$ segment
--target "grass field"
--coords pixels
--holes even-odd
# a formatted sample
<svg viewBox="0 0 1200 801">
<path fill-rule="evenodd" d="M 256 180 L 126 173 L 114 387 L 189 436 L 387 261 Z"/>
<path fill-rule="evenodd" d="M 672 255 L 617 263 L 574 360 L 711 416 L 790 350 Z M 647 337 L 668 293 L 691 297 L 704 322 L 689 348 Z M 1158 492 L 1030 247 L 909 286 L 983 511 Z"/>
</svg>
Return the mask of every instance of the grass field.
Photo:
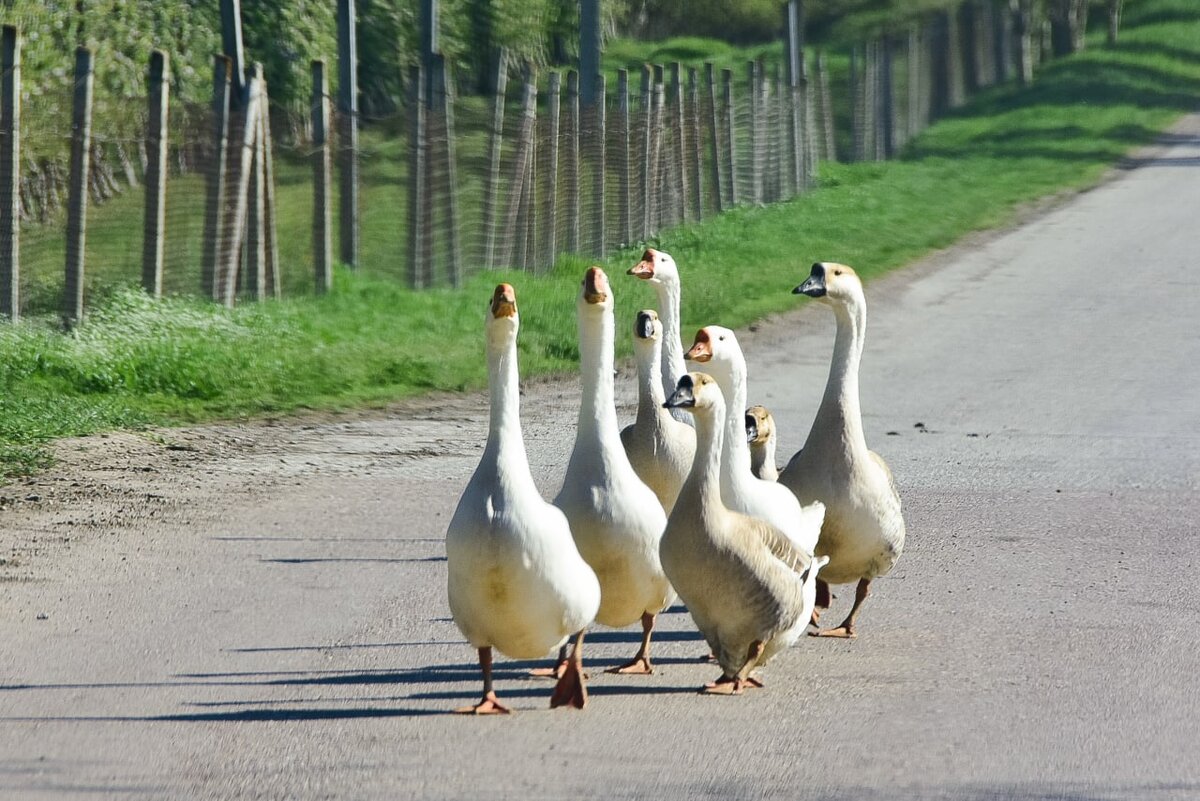
<svg viewBox="0 0 1200 801">
<path fill-rule="evenodd" d="M 494 283 L 504 279 L 515 284 L 522 314 L 522 369 L 525 376 L 573 370 L 577 355 L 574 310 L 575 287 L 587 262 L 567 256 L 546 274 L 486 272 L 473 275 L 462 290 L 412 292 L 382 274 L 338 271 L 334 293 L 223 310 L 188 298 L 153 302 L 134 291 L 115 291 L 92 305 L 89 320 L 68 336 L 55 331 L 48 318 L 0 328 L 0 470 L 11 476 L 46 464 L 45 440 L 113 428 L 165 424 L 293 410 L 379 404 L 433 389 L 458 390 L 483 386 L 486 371 L 479 349 L 482 314 Z M 767 208 L 742 208 L 710 221 L 668 232 L 654 243 L 673 253 L 685 274 L 685 332 L 710 321 L 733 327 L 800 302 L 788 292 L 815 259 L 846 261 L 868 276 L 899 266 L 968 232 L 1007 222 L 1018 205 L 1060 190 L 1089 186 L 1134 145 L 1151 140 L 1181 114 L 1200 105 L 1200 7 L 1189 0 L 1146 0 L 1129 8 L 1120 46 L 1110 50 L 1094 39 L 1087 53 L 1046 66 L 1032 88 L 1000 87 L 984 93 L 910 144 L 901 159 L 884 164 L 823 165 L 820 191 Z M 635 259 L 640 247 L 614 254 L 606 263 L 614 277 L 622 329 L 635 310 L 654 303 L 649 288 L 621 274 Z M 620 337 L 619 351 L 629 353 L 628 337 Z"/>
</svg>

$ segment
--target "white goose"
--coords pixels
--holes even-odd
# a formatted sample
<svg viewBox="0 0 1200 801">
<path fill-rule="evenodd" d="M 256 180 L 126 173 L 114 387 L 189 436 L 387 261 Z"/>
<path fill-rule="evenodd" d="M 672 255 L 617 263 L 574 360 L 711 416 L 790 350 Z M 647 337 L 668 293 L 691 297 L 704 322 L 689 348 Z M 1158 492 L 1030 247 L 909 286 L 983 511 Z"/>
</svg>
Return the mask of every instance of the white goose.
<svg viewBox="0 0 1200 801">
<path fill-rule="evenodd" d="M 767 407 L 756 405 L 747 410 L 745 420 L 748 441 L 751 454 L 751 470 L 754 476 L 762 480 L 777 481 L 778 471 L 776 463 L 776 448 L 777 440 L 774 420 Z"/>
<path fill-rule="evenodd" d="M 663 566 L 722 668 L 722 677 L 705 687 L 704 693 L 740 694 L 745 686 L 763 686 L 749 674 L 778 651 L 791 645 L 804 632 L 814 607 L 816 575 L 827 559 L 813 556 L 795 547 L 782 531 L 763 520 L 732 511 L 723 504 L 720 476 L 727 415 L 723 393 L 711 377 L 700 372 L 684 376 L 667 404 L 673 408 L 687 408 L 695 415 L 698 443 L 692 469 L 670 517 L 660 547 Z"/>
<path fill-rule="evenodd" d="M 862 284 L 852 268 L 836 263 L 817 263 L 812 266 L 810 277 L 793 292 L 817 298 L 833 309 L 837 325 L 835 346 L 825 392 L 806 443 L 780 474 L 778 481 L 792 490 L 801 501 L 819 498 L 828 506 L 816 553 L 829 555 L 830 562 L 818 587 L 818 606 L 829 606 L 829 585 L 858 581 L 852 610 L 840 627 L 817 632 L 821 636 L 855 638 L 857 615 L 869 592 L 872 580 L 889 572 L 901 554 L 906 534 L 900 501 L 891 472 L 882 458 L 867 448 L 860 409 L 858 376 L 866 329 L 866 302 Z"/>
<path fill-rule="evenodd" d="M 659 305 L 659 314 L 663 328 L 663 342 L 661 354 L 661 379 L 665 397 L 673 392 L 679 379 L 687 372 L 683 354 L 680 317 L 681 301 L 681 282 L 677 265 L 669 253 L 653 249 L 647 249 L 638 263 L 626 273 L 648 281 L 655 287 Z M 674 417 L 692 426 L 691 416 L 675 410 Z"/>
<path fill-rule="evenodd" d="M 501 283 L 494 292 L 486 325 L 490 399 L 489 435 L 483 455 L 460 500 L 446 534 L 449 603 L 455 623 L 478 652 L 483 675 L 483 698 L 479 704 L 455 711 L 479 714 L 501 714 L 511 711 L 498 701 L 492 686 L 492 647 L 513 658 L 537 658 L 564 644 L 573 632 L 581 632 L 594 618 L 600 606 L 600 587 L 594 573 L 580 555 L 564 514 L 542 499 L 531 476 L 520 427 L 517 350 L 516 342 L 519 325 L 514 289 Z M 582 708 L 587 699 L 580 667 L 582 639 L 578 637 L 569 663 L 552 699 L 553 707 L 567 702 Z"/>
<path fill-rule="evenodd" d="M 661 567 L 657 548 L 667 517 L 653 492 L 635 473 L 621 445 L 614 400 L 614 303 L 608 279 L 600 267 L 591 267 L 586 273 L 577 303 L 583 390 L 576 438 L 561 491 L 554 502 L 566 515 L 580 553 L 595 572 L 601 587 L 601 602 L 595 621 L 609 627 L 622 627 L 640 620 L 643 627 L 642 645 L 632 661 L 612 672 L 652 674 L 649 650 L 656 615 L 670 604 L 675 595 Z"/>
<path fill-rule="evenodd" d="M 825 510 L 824 505 L 815 500 L 803 507 L 788 489 L 774 482 L 756 478 L 751 471 L 751 459 L 742 410 L 746 409 L 747 386 L 747 370 L 744 356 L 733 331 L 719 326 L 708 326 L 697 332 L 693 346 L 686 355 L 687 359 L 704 365 L 716 381 L 724 396 L 726 412 L 726 427 L 721 468 L 722 495 L 724 502 L 730 509 L 765 520 L 785 533 L 796 547 L 810 555 L 814 553 Z"/>
<path fill-rule="evenodd" d="M 634 471 L 654 492 L 668 516 L 690 468 L 695 449 L 695 432 L 692 427 L 676 420 L 664 406 L 665 396 L 662 387 L 660 357 L 663 326 L 654 310 L 638 311 L 634 327 L 634 346 L 638 369 L 638 406 L 636 421 L 621 431 L 621 440 Z"/>
</svg>

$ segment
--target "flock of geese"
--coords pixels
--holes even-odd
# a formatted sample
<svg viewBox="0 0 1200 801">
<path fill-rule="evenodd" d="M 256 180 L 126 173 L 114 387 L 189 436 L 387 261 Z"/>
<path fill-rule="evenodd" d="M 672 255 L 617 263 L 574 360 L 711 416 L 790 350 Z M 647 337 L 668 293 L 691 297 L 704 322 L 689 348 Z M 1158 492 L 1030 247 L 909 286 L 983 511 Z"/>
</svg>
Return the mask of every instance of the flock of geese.
<svg viewBox="0 0 1200 801">
<path fill-rule="evenodd" d="M 873 579 L 889 572 L 901 553 L 905 532 L 899 496 L 885 461 L 866 447 L 859 404 L 858 375 L 865 334 L 866 306 L 862 284 L 851 267 L 818 262 L 795 292 L 818 299 L 834 310 L 837 334 L 827 387 L 805 445 L 780 472 L 775 465 L 775 422 L 764 406 L 747 407 L 747 364 L 733 330 L 712 325 L 700 329 L 685 354 L 680 334 L 681 282 L 672 256 L 651 248 L 628 273 L 654 285 L 660 309 L 638 311 L 633 329 L 638 372 L 638 417 L 621 431 L 614 399 L 614 298 L 608 278 L 599 266 L 587 269 L 577 301 L 582 387 L 576 437 L 562 488 L 552 504 L 545 502 L 531 476 L 520 425 L 517 350 L 519 318 L 513 286 L 497 285 L 485 320 L 490 399 L 489 433 L 483 456 L 461 498 L 446 535 L 449 604 L 456 624 L 478 653 L 483 679 L 483 699 L 457 713 L 508 714 L 492 687 L 492 649 L 518 659 L 540 658 L 559 648 L 557 665 L 538 672 L 558 678 L 550 705 L 582 708 L 588 700 L 581 658 L 586 628 L 594 623 L 617 628 L 641 622 L 642 643 L 630 661 L 610 673 L 652 674 L 651 643 L 656 617 L 678 598 L 685 604 L 722 673 L 701 692 L 735 695 L 763 685 L 753 672 L 802 635 L 855 638 L 858 615 Z M 829 585 L 857 582 L 853 607 L 840 627 L 818 629 L 819 614 L 831 604 Z"/>
</svg>

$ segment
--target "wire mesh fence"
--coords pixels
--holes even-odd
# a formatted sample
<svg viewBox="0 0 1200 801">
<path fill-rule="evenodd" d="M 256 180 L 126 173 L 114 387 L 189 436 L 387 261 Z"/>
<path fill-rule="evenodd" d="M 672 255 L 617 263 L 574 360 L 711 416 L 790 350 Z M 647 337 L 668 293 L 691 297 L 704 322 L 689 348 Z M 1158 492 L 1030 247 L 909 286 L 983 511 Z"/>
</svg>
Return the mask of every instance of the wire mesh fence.
<svg viewBox="0 0 1200 801">
<path fill-rule="evenodd" d="M 454 65 L 436 61 L 402 76 L 403 103 L 372 103 L 370 112 L 337 112 L 321 63 L 315 64 L 311 105 L 277 104 L 254 66 L 241 77 L 217 56 L 210 97 L 162 96 L 155 87 L 172 85 L 167 63 L 136 91 L 97 93 L 91 106 L 83 197 L 72 197 L 72 149 L 80 147 L 79 103 L 81 79 L 65 52 L 57 79 L 20 87 L 17 28 L 7 29 L 0 143 L 15 153 L 17 228 L 0 232 L 0 267 L 19 276 L 16 315 L 68 315 L 71 203 L 85 205 L 82 287 L 85 306 L 117 287 L 140 283 L 150 291 L 206 297 L 224 303 L 325 291 L 349 224 L 357 235 L 356 269 L 417 287 L 456 285 L 474 271 L 489 268 L 547 269 L 565 252 L 595 257 L 741 205 L 780 202 L 812 188 L 822 161 L 890 159 L 933 120 L 963 103 L 970 94 L 1007 80 L 1026 80 L 1045 47 L 1045 25 L 1029 13 L 1029 4 L 999 0 L 968 1 L 844 48 L 722 68 L 709 64 L 650 64 L 601 76 L 590 94 L 575 70 L 536 70 L 498 55 L 491 94 L 458 94 Z M 356 202 L 345 210 L 336 176 L 350 162 L 357 166 Z M 165 151 L 160 154 L 152 124 L 165 103 Z M 100 53 L 92 68 L 101 85 L 112 58 Z"/>
</svg>

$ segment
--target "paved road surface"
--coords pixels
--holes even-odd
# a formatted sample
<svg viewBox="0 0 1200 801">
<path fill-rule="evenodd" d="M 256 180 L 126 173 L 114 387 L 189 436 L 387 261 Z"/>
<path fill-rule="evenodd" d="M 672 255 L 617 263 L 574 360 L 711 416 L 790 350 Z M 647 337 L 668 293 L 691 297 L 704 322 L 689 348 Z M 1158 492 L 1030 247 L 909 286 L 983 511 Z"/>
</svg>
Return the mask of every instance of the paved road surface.
<svg viewBox="0 0 1200 801">
<path fill-rule="evenodd" d="M 714 670 L 694 660 L 704 649 L 684 612 L 668 614 L 658 641 L 660 673 L 650 678 L 610 677 L 598 672 L 634 651 L 635 631 L 598 631 L 591 637 L 592 705 L 584 714 L 546 709 L 549 685 L 521 678 L 522 665 L 501 662 L 498 690 L 520 710 L 512 719 L 464 719 L 443 714 L 479 693 L 474 656 L 447 618 L 443 530 L 485 438 L 481 397 L 440 399 L 387 418 L 366 416 L 87 439 L 63 447 L 61 469 L 0 491 L 0 798 L 217 798 L 310 799 L 488 798 L 1137 799 L 1200 798 L 1200 593 L 1197 589 L 1200 505 L 1200 120 L 1192 118 L 1158 151 L 1113 181 L 1007 233 L 980 239 L 867 287 L 872 305 L 863 386 L 868 439 L 891 463 L 904 496 L 910 538 L 903 557 L 866 606 L 857 642 L 806 641 L 767 667 L 767 690 L 732 699 L 695 696 Z M 754 401 L 770 405 L 783 427 L 782 460 L 801 443 L 822 389 L 834 331 L 830 313 L 813 304 L 745 335 Z M 577 388 L 570 382 L 530 386 L 525 397 L 526 429 L 536 474 L 547 496 L 557 490 L 571 433 Z M 796 281 L 810 261 L 837 253 L 803 254 Z"/>
</svg>

